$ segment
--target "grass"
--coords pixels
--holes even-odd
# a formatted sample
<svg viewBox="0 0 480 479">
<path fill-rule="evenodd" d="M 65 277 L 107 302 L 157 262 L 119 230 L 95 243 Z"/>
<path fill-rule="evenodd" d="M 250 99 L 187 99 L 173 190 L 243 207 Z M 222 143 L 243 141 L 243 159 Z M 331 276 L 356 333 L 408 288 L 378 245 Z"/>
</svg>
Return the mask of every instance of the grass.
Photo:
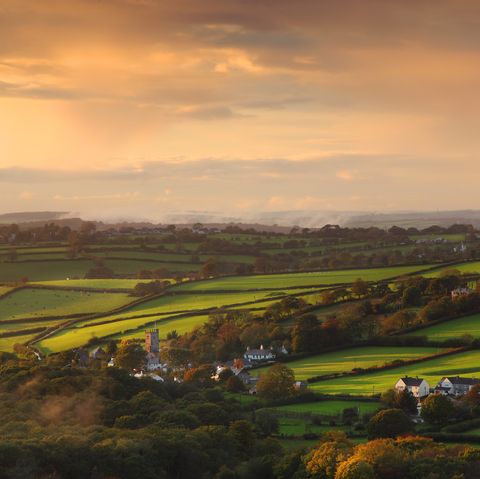
<svg viewBox="0 0 480 479">
<path fill-rule="evenodd" d="M 68 315 L 82 313 L 105 312 L 129 303 L 135 299 L 124 293 L 99 293 L 37 289 L 23 288 L 5 297 L 0 299 L 0 320 L 16 319 L 30 317 L 39 317 Z"/>
<path fill-rule="evenodd" d="M 201 291 L 224 290 L 238 291 L 250 289 L 269 288 L 286 288 L 316 285 L 327 285 L 339 283 L 350 283 L 359 278 L 370 281 L 377 281 L 399 276 L 429 268 L 432 265 L 418 265 L 414 266 L 405 266 L 382 268 L 360 269 L 303 273 L 292 273 L 268 275 L 238 276 L 214 279 L 205 281 L 189 282 L 178 286 L 178 288 L 187 291 Z"/>
<path fill-rule="evenodd" d="M 111 323 L 78 328 L 73 326 L 37 343 L 35 345 L 45 353 L 59 352 L 81 346 L 87 343 L 92 337 L 96 337 L 100 338 L 112 335 L 114 339 L 127 339 L 144 338 L 144 325 L 148 323 L 157 321 L 155 327 L 159 329 L 160 338 L 164 339 L 169 332 L 176 330 L 178 334 L 183 334 L 192 330 L 196 327 L 200 326 L 208 320 L 208 315 L 191 316 L 178 318 L 159 315 L 154 317 L 132 319 L 119 323 Z M 135 330 L 125 333 L 121 332 L 134 329 Z"/>
<path fill-rule="evenodd" d="M 197 316 L 192 316 L 179 318 L 163 319 L 157 323 L 156 327 L 159 331 L 159 335 L 160 339 L 165 339 L 168 333 L 174 330 L 180 335 L 192 330 L 208 321 L 209 315 L 199 315 Z M 145 336 L 144 327 L 126 334 L 120 334 L 115 337 L 115 339 L 143 339 Z"/>
<path fill-rule="evenodd" d="M 0 297 L 7 293 L 13 289 L 13 287 L 6 286 L 0 285 Z"/>
<path fill-rule="evenodd" d="M 87 271 L 94 266 L 92 261 L 42 261 L 26 263 L 0 263 L 0 281 L 17 281 L 24 277 L 28 278 L 31 281 L 65 279 L 68 277 L 84 277 Z"/>
<path fill-rule="evenodd" d="M 465 335 L 470 335 L 475 338 L 480 338 L 480 314 L 473 315 L 451 320 L 412 332 L 407 335 L 412 336 L 427 336 L 429 340 L 437 340 L 441 341 L 453 338 L 459 338 Z"/>
<path fill-rule="evenodd" d="M 34 344 L 46 354 L 63 351 L 82 346 L 86 344 L 91 339 L 95 337 L 100 338 L 107 336 L 118 334 L 119 336 L 123 336 L 123 332 L 132 329 L 137 329 L 146 324 L 153 321 L 158 321 L 160 323 L 163 318 L 161 314 L 153 317 L 132 319 L 118 323 L 110 323 L 84 327 L 73 327 L 62 330 L 48 338 Z"/>
<path fill-rule="evenodd" d="M 283 411 L 304 413 L 308 412 L 309 413 L 323 415 L 341 415 L 344 409 L 351 408 L 356 408 L 361 415 L 368 413 L 376 412 L 379 408 L 380 404 L 376 402 L 355 401 L 335 400 L 325 400 L 316 402 L 293 404 L 277 407 L 274 409 L 277 411 Z"/>
<path fill-rule="evenodd" d="M 73 279 L 69 280 L 45 281 L 31 283 L 34 284 L 41 285 L 47 287 L 85 288 L 106 290 L 113 289 L 132 289 L 139 283 L 147 283 L 154 280 L 149 279 Z"/>
<path fill-rule="evenodd" d="M 379 366 L 397 359 L 411 359 L 434 354 L 438 351 L 437 348 L 417 347 L 356 347 L 314 356 L 307 358 L 286 363 L 294 371 L 296 380 L 303 380 L 320 375 L 347 372 L 355 368 L 366 368 L 374 366 Z M 259 375 L 265 372 L 268 367 L 253 370 L 252 374 Z"/>
<path fill-rule="evenodd" d="M 78 259 L 80 260 L 46 260 L 31 262 L 1 263 L 0 268 L 0 282 L 17 281 L 24 277 L 32 281 L 64 280 L 68 278 L 83 278 L 89 269 L 94 266 L 94 262 L 90 260 Z M 185 272 L 198 270 L 199 264 L 191 264 L 151 262 L 138 260 L 106 259 L 103 263 L 117 274 L 134 274 L 142 270 L 148 270 L 163 269 L 173 272 Z"/>
<path fill-rule="evenodd" d="M 439 268 L 427 273 L 421 275 L 427 278 L 432 278 L 441 276 L 445 271 L 452 270 L 457 270 L 463 273 L 480 273 L 480 261 L 475 261 L 471 262 L 453 264 L 443 267 Z"/>
<path fill-rule="evenodd" d="M 348 432 L 351 428 L 350 427 L 341 425 L 337 426 L 323 425 L 314 425 L 309 419 L 286 417 L 279 417 L 279 433 L 286 436 L 301 436 L 307 433 L 321 434 L 331 430 Z"/>
<path fill-rule="evenodd" d="M 5 323 L 0 324 L 0 331 L 1 333 L 9 331 L 20 331 L 28 329 L 44 327 L 45 328 L 52 327 L 61 323 L 65 321 L 65 319 L 61 318 L 45 320 L 40 318 L 32 320 L 19 322 L 12 322 Z"/>
<path fill-rule="evenodd" d="M 141 315 L 152 315 L 209 309 L 218 308 L 225 306 L 252 301 L 259 300 L 266 298 L 269 292 L 241 292 L 237 293 L 211 294 L 190 294 L 166 295 L 145 302 L 130 308 L 124 312 L 95 319 L 95 322 L 99 322 L 126 319 Z M 89 325 L 94 321 L 88 320 Z"/>
<path fill-rule="evenodd" d="M 443 376 L 454 375 L 462 375 L 468 377 L 479 377 L 480 373 L 480 351 L 474 350 L 434 359 L 412 365 L 402 366 L 389 370 L 370 373 L 372 374 L 339 378 L 321 382 L 310 384 L 310 388 L 316 392 L 331 394 L 347 394 L 370 395 L 373 393 L 377 394 L 393 387 L 400 377 L 407 375 L 412 376 L 418 376 L 427 380 L 431 387 L 434 387 Z"/>
<path fill-rule="evenodd" d="M 162 296 L 133 307 L 124 312 L 113 315 L 106 315 L 98 318 L 81 321 L 68 329 L 62 330 L 53 336 L 40 342 L 36 345 L 46 353 L 62 351 L 81 346 L 86 343 L 93 337 L 101 337 L 113 335 L 120 337 L 125 337 L 130 335 L 124 331 L 137 330 L 147 323 L 157 320 L 161 335 L 176 329 L 179 334 L 184 333 L 205 322 L 207 315 L 165 320 L 165 316 L 177 311 L 191 311 L 252 300 L 256 298 L 266 296 L 268 292 L 260 293 L 240 293 Z M 140 331 L 131 331 L 133 338 Z M 116 321 L 103 324 L 97 324 L 107 321 Z M 143 317 L 135 317 L 147 314 L 151 316 Z"/>
<path fill-rule="evenodd" d="M 26 335 L 16 336 L 4 338 L 0 338 L 0 351 L 7 352 L 13 352 L 13 346 L 17 343 L 23 343 L 33 338 L 36 335 L 30 334 Z"/>
</svg>

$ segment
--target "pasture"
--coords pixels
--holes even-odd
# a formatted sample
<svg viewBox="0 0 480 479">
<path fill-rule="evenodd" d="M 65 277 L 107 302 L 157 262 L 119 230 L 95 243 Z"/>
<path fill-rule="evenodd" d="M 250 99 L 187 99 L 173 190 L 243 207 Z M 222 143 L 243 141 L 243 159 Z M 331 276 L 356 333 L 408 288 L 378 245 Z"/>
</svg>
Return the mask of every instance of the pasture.
<svg viewBox="0 0 480 479">
<path fill-rule="evenodd" d="M 86 323 L 91 324 L 98 322 L 122 320 L 142 316 L 148 316 L 177 313 L 188 311 L 205 310 L 225 307 L 236 304 L 267 299 L 268 292 L 256 293 L 241 293 L 215 294 L 190 294 L 166 295 L 155 298 L 136 305 L 120 313 L 100 317 L 93 320 L 88 320 L 78 323 L 79 327 Z"/>
<path fill-rule="evenodd" d="M 312 423 L 309 419 L 298 417 L 279 417 L 279 433 L 285 436 L 302 436 L 308 433 L 321 434 L 330 431 L 341 431 L 345 432 L 349 431 L 352 427 L 340 425 L 334 426 L 326 424 L 317 425 Z"/>
<path fill-rule="evenodd" d="M 160 339 L 165 339 L 167 334 L 175 330 L 180 335 L 191 331 L 207 322 L 210 316 L 206 315 L 193 315 L 191 316 L 178 318 L 172 317 L 161 319 L 156 323 L 156 327 L 159 331 L 159 335 Z M 145 335 L 144 328 L 139 329 L 122 335 L 122 334 L 117 335 L 114 339 L 144 339 Z"/>
<path fill-rule="evenodd" d="M 293 404 L 284 406 L 274 407 L 275 411 L 282 412 L 309 413 L 323 415 L 341 415 L 344 409 L 353 408 L 357 410 L 361 416 L 366 413 L 375 413 L 380 407 L 380 403 L 378 402 L 355 401 L 339 400 L 326 400 L 314 402 Z"/>
<path fill-rule="evenodd" d="M 202 281 L 190 282 L 177 286 L 177 288 L 186 291 L 235 291 L 272 288 L 290 288 L 306 286 L 339 284 L 342 283 L 351 283 L 360 278 L 366 281 L 377 281 L 392 278 L 422 270 L 429 268 L 432 265 L 417 265 L 415 266 L 404 266 L 383 268 L 361 269 L 343 270 L 300 273 L 290 273 L 263 275 L 239 276 L 220 278 Z"/>
<path fill-rule="evenodd" d="M 348 372 L 356 368 L 366 368 L 376 366 L 380 366 L 398 359 L 402 359 L 407 360 L 432 355 L 438 352 L 438 348 L 422 347 L 378 347 L 360 347 L 345 349 L 333 352 L 313 356 L 295 361 L 287 362 L 286 365 L 294 371 L 296 380 L 306 380 L 313 377 L 321 375 Z M 260 375 L 266 371 L 268 367 L 256 369 L 251 372 L 252 375 Z"/>
<path fill-rule="evenodd" d="M 120 337 L 124 337 L 123 333 L 132 329 L 137 329 L 148 323 L 154 324 L 158 320 L 157 328 L 165 315 L 160 315 L 143 318 L 135 318 L 123 321 L 103 324 L 95 324 L 91 326 L 79 327 L 73 326 L 60 330 L 53 335 L 34 344 L 42 351 L 47 354 L 54 352 L 59 352 L 78 347 L 83 346 L 92 338 L 101 338 L 107 336 L 118 334 Z"/>
<path fill-rule="evenodd" d="M 421 275 L 427 278 L 432 278 L 440 276 L 447 271 L 452 270 L 456 270 L 462 273 L 480 273 L 480 261 L 475 261 L 471 262 L 468 262 L 453 264 L 435 269 L 429 272 L 422 274 Z"/>
<path fill-rule="evenodd" d="M 13 352 L 14 345 L 18 343 L 22 344 L 31 339 L 36 335 L 33 334 L 24 335 L 9 337 L 0 337 L 0 352 Z"/>
<path fill-rule="evenodd" d="M 7 296 L 0 299 L 0 320 L 9 320 L 13 319 L 69 315 L 82 313 L 83 314 L 109 311 L 129 303 L 134 299 L 126 293 L 111 293 L 107 294 L 101 293 L 70 291 L 23 288 Z"/>
<path fill-rule="evenodd" d="M 117 289 L 127 289 L 132 290 L 139 283 L 144 283 L 151 282 L 151 279 L 72 279 L 68 280 L 47 281 L 33 282 L 32 284 L 48 287 L 76 288 L 81 289 L 85 288 L 90 289 L 108 290 Z"/>
<path fill-rule="evenodd" d="M 409 333 L 408 336 L 426 336 L 429 340 L 440 341 L 455 338 L 459 338 L 465 335 L 469 335 L 475 338 L 480 338 L 480 314 L 471 315 L 446 321 L 442 323 L 434 325 Z"/>
<path fill-rule="evenodd" d="M 378 394 L 393 387 L 399 378 L 405 376 L 418 376 L 427 380 L 433 388 L 443 376 L 452 375 L 460 375 L 468 377 L 480 377 L 480 351 L 474 350 L 429 360 L 411 365 L 400 366 L 396 368 L 363 375 L 344 377 L 310 384 L 310 388 L 316 392 L 328 394 L 340 394 L 367 395 Z"/>
<path fill-rule="evenodd" d="M 168 333 L 174 330 L 179 334 L 184 334 L 205 323 L 208 319 L 208 315 L 197 315 L 177 317 L 168 315 L 159 315 L 152 317 L 131 319 L 117 323 L 97 324 L 92 326 L 80 327 L 72 326 L 57 333 L 46 339 L 40 341 L 35 345 L 45 353 L 58 352 L 84 345 L 93 337 L 101 338 L 107 336 L 113 336 L 113 339 L 129 339 L 144 338 L 144 333 L 145 325 L 155 326 L 159 331 L 160 338 L 164 340 Z"/>
<path fill-rule="evenodd" d="M 65 280 L 68 278 L 84 278 L 89 269 L 94 268 L 94 261 L 86 259 L 62 260 L 53 260 L 41 259 L 36 261 L 1 263 L 0 272 L 0 282 L 18 281 L 23 278 L 27 278 L 31 281 Z M 133 275 L 142 270 L 151 270 L 162 269 L 173 272 L 183 272 L 194 271 L 198 269 L 198 264 L 188 263 L 173 263 L 151 262 L 139 260 L 119 259 L 106 259 L 104 262 L 105 266 L 111 269 L 114 273 L 119 274 Z"/>
</svg>

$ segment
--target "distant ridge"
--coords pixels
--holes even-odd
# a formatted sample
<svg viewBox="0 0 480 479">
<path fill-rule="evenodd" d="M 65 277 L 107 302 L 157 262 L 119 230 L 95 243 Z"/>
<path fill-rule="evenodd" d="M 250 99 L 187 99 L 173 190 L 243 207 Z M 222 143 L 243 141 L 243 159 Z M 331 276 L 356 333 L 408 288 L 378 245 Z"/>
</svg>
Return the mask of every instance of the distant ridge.
<svg viewBox="0 0 480 479">
<path fill-rule="evenodd" d="M 434 211 L 416 212 L 408 211 L 385 212 L 339 211 L 329 210 L 292 210 L 286 211 L 258 212 L 254 211 L 236 216 L 219 212 L 197 211 L 176 211 L 163 213 L 154 218 L 129 216 L 128 219 L 117 216 L 95 215 L 90 214 L 85 217 L 77 212 L 74 217 L 70 212 L 53 211 L 31 212 L 17 212 L 0 214 L 0 225 L 16 223 L 22 228 L 40 227 L 49 222 L 54 222 L 61 226 L 67 226 L 73 229 L 79 229 L 84 221 L 93 221 L 96 225 L 98 230 L 105 230 L 114 227 L 120 227 L 149 228 L 174 224 L 178 227 L 190 227 L 197 222 L 210 227 L 238 226 L 242 228 L 252 228 L 259 231 L 285 232 L 294 227 L 320 228 L 327 224 L 335 224 L 344 227 L 377 227 L 387 229 L 394 225 L 405 228 L 414 227 L 421 229 L 435 225 L 443 227 L 448 227 L 454 224 L 468 224 L 480 229 L 480 210 Z"/>
<path fill-rule="evenodd" d="M 10 213 L 0 214 L 0 224 L 11 223 L 21 223 L 37 221 L 50 221 L 60 219 L 66 216 L 69 212 L 61 212 L 43 211 L 41 212 L 14 212 Z"/>
</svg>

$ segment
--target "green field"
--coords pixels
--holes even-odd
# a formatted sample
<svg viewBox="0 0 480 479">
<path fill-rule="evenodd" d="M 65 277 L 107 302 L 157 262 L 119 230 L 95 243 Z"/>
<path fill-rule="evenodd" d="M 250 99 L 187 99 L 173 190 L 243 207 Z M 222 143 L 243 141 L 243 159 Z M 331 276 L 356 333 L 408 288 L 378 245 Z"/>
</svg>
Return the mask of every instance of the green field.
<svg viewBox="0 0 480 479">
<path fill-rule="evenodd" d="M 179 318 L 163 319 L 156 324 L 156 327 L 159 331 L 159 335 L 160 339 L 164 339 L 168 333 L 174 330 L 179 334 L 183 334 L 189 332 L 208 321 L 209 317 L 208 315 L 200 315 L 196 316 L 191 316 Z M 144 339 L 145 335 L 144 328 L 140 328 L 140 329 L 121 335 L 116 336 L 115 339 Z"/>
<path fill-rule="evenodd" d="M 0 282 L 17 281 L 25 277 L 32 281 L 63 280 L 70 278 L 83 278 L 89 269 L 94 266 L 94 261 L 81 259 L 77 260 L 46 260 L 30 262 L 0 263 Z M 117 274 L 135 274 L 142 270 L 148 270 L 163 269 L 174 272 L 185 272 L 198 270 L 199 264 L 191 264 L 151 262 L 136 260 L 106 259 L 103 263 Z"/>
<path fill-rule="evenodd" d="M 356 347 L 314 356 L 308 358 L 285 363 L 294 371 L 296 380 L 303 380 L 320 375 L 347 372 L 355 368 L 366 368 L 374 366 L 379 366 L 398 359 L 402 359 L 406 360 L 434 354 L 438 352 L 438 348 L 418 347 Z M 268 367 L 258 369 L 254 369 L 251 374 L 260 375 L 266 371 Z"/>
<path fill-rule="evenodd" d="M 286 436 L 301 436 L 307 433 L 314 433 L 319 435 L 328 431 L 342 431 L 346 432 L 350 430 L 350 427 L 341 425 L 337 426 L 331 426 L 327 424 L 321 425 L 312 424 L 308 419 L 288 417 L 279 417 L 279 433 Z"/>
<path fill-rule="evenodd" d="M 13 347 L 16 343 L 20 343 L 21 344 L 31 339 L 36 335 L 33 334 L 30 334 L 26 335 L 16 336 L 4 338 L 0 338 L 0 351 L 5 352 L 11 352 L 13 351 Z"/>
<path fill-rule="evenodd" d="M 208 315 L 191 316 L 179 318 L 171 317 L 167 315 L 159 315 L 155 317 L 141 318 L 133 319 L 119 323 L 109 323 L 101 325 L 90 326 L 78 328 L 73 326 L 35 344 L 41 350 L 46 353 L 57 352 L 81 346 L 88 342 L 93 337 L 101 337 L 113 335 L 115 339 L 127 338 L 126 339 L 144 338 L 144 329 L 142 326 L 148 323 L 155 323 L 155 327 L 159 330 L 160 338 L 164 339 L 169 332 L 176 330 L 179 335 L 192 330 L 196 327 L 201 325 L 208 320 Z M 134 330 L 124 334 L 123 331 Z"/>
<path fill-rule="evenodd" d="M 334 400 L 326 400 L 317 402 L 293 404 L 274 408 L 277 411 L 283 411 L 303 413 L 309 413 L 323 415 L 341 415 L 344 409 L 350 408 L 354 408 L 358 410 L 360 415 L 375 412 L 379 409 L 381 403 L 375 402 L 356 401 Z"/>
<path fill-rule="evenodd" d="M 218 308 L 225 306 L 268 298 L 269 292 L 241 292 L 239 293 L 209 294 L 189 294 L 167 295 L 155 298 L 144 302 L 130 308 L 121 313 L 103 316 L 94 320 L 87 320 L 86 323 L 102 322 L 116 320 L 121 320 L 136 317 L 140 315 L 155 315 L 180 312 Z M 81 326 L 85 323 L 77 323 Z"/>
<path fill-rule="evenodd" d="M 137 329 L 148 323 L 158 321 L 158 327 L 161 321 L 165 316 L 159 315 L 145 318 L 139 318 L 127 320 L 120 323 L 116 322 L 84 327 L 77 327 L 73 326 L 70 328 L 62 330 L 48 338 L 34 344 L 45 353 L 58 352 L 82 346 L 86 344 L 93 337 L 101 338 L 105 336 L 116 335 L 123 337 L 123 332 L 133 329 Z"/>
<path fill-rule="evenodd" d="M 6 320 L 23 318 L 68 315 L 83 313 L 105 312 L 129 303 L 134 299 L 126 293 L 100 293 L 54 290 L 23 288 L 5 297 L 0 299 L 0 320 Z"/>
<path fill-rule="evenodd" d="M 0 281 L 17 281 L 25 277 L 32 281 L 63 279 L 70 277 L 84 277 L 87 271 L 94 266 L 93 261 L 71 261 L 67 260 L 63 261 L 44 261 L 21 263 L 0 263 Z"/>
<path fill-rule="evenodd" d="M 406 266 L 383 268 L 362 269 L 331 271 L 303 273 L 291 273 L 266 275 L 240 276 L 221 278 L 204 281 L 189 282 L 178 286 L 177 288 L 187 291 L 201 291 L 224 290 L 238 291 L 250 289 L 273 288 L 286 288 L 317 285 L 327 285 L 341 283 L 350 283 L 359 278 L 370 281 L 377 281 L 395 277 L 429 268 L 432 265 L 418 265 L 416 266 Z"/>
<path fill-rule="evenodd" d="M 162 324 L 162 319 L 174 312 L 200 310 L 267 298 L 270 292 L 244 292 L 220 294 L 183 294 L 163 296 L 145 302 L 128 309 L 124 312 L 81 321 L 51 337 L 38 343 L 37 346 L 45 352 L 53 352 L 60 351 L 83 345 L 93 337 L 100 337 L 115 335 L 124 337 L 124 331 L 137 330 L 146 324 L 158 320 L 158 326 L 165 334 L 173 329 L 181 333 L 191 330 L 195 326 L 203 324 L 205 316 L 201 319 L 197 316 L 175 320 L 173 325 L 168 323 Z M 138 334 L 138 331 L 132 331 L 132 334 Z"/>
<path fill-rule="evenodd" d="M 473 315 L 451 320 L 415 331 L 408 334 L 410 336 L 426 336 L 431 340 L 440 341 L 455 338 L 459 338 L 465 335 L 469 335 L 475 338 L 480 338 L 480 314 Z"/>
<path fill-rule="evenodd" d="M 317 392 L 329 394 L 351 394 L 366 395 L 377 394 L 393 387 L 399 378 L 406 375 L 422 377 L 428 381 L 431 387 L 434 387 L 443 376 L 452 375 L 461 375 L 469 377 L 480 377 L 480 351 L 475 350 L 430 360 L 412 365 L 402 366 L 389 370 L 371 373 L 371 374 L 339 378 L 310 384 L 311 389 Z"/>
<path fill-rule="evenodd" d="M 1 285 L 0 288 L 0 296 L 1 296 L 7 293 L 13 289 L 13 287 L 5 286 Z"/>
<path fill-rule="evenodd" d="M 46 281 L 36 282 L 32 283 L 33 285 L 38 284 L 47 287 L 55 287 L 78 288 L 80 289 L 85 288 L 105 290 L 114 289 L 132 289 L 139 283 L 147 283 L 153 281 L 150 279 L 79 279 L 72 279 L 70 280 Z"/>
<path fill-rule="evenodd" d="M 431 278 L 441 276 L 445 271 L 452 270 L 457 270 L 462 273 L 480 273 L 480 261 L 475 261 L 473 262 L 459 263 L 450 265 L 436 269 L 432 271 L 421 275 L 427 278 Z"/>
</svg>

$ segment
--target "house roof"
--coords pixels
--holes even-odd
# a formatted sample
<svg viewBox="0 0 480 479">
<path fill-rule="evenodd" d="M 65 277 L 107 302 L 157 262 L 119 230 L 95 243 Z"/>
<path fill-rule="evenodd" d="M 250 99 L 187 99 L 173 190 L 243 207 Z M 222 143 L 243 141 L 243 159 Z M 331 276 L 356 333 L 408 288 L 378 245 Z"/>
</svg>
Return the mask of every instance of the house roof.
<svg viewBox="0 0 480 479">
<path fill-rule="evenodd" d="M 406 377 L 401 378 L 405 385 L 410 386 L 420 386 L 420 384 L 425 380 L 422 378 L 414 377 L 410 377 L 406 376 Z"/>
<path fill-rule="evenodd" d="M 441 382 L 447 379 L 453 384 L 456 385 L 463 385 L 474 386 L 472 385 L 480 384 L 480 379 L 455 376 L 456 377 L 443 377 L 441 381 Z"/>
<path fill-rule="evenodd" d="M 250 355 L 265 355 L 263 356 L 269 355 L 273 355 L 273 352 L 269 349 L 250 349 L 245 352 L 245 354 Z"/>
</svg>

